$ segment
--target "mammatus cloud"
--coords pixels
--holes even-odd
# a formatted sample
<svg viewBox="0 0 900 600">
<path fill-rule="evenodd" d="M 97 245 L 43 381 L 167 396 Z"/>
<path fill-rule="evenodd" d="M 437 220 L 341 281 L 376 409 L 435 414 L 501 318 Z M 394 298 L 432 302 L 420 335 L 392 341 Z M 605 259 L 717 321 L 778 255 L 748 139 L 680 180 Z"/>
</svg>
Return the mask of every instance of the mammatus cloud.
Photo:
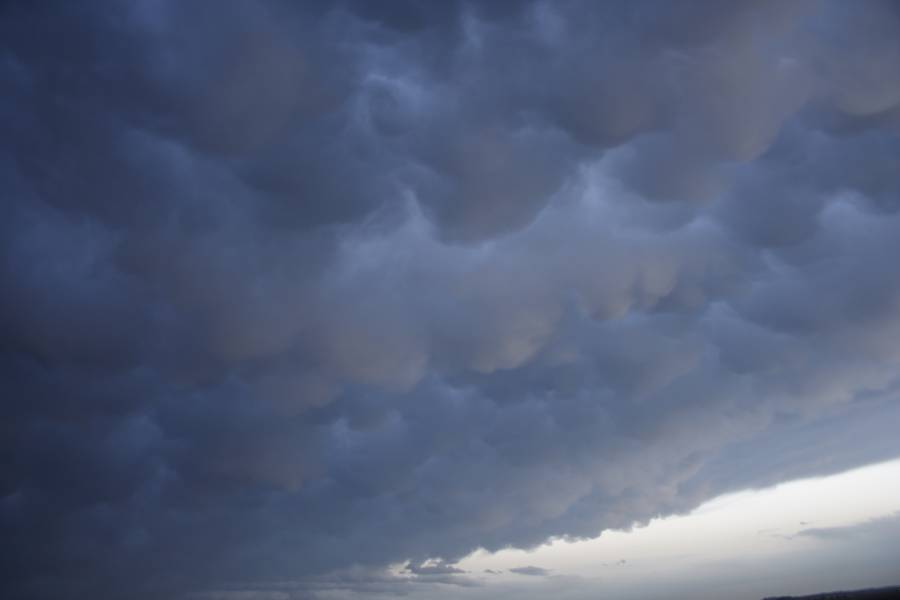
<svg viewBox="0 0 900 600">
<path fill-rule="evenodd" d="M 5 2 L 0 10 L 0 180 L 3 186 L 0 265 L 0 529 L 3 597 L 29 599 L 174 598 L 220 590 L 238 582 L 319 581 L 335 570 L 401 563 L 446 565 L 476 548 L 536 545 L 551 536 L 586 536 L 692 507 L 716 493 L 900 453 L 886 416 L 898 413 L 900 282 L 894 258 L 900 254 L 900 14 L 891 2 L 445 2 L 147 2 Z"/>
</svg>

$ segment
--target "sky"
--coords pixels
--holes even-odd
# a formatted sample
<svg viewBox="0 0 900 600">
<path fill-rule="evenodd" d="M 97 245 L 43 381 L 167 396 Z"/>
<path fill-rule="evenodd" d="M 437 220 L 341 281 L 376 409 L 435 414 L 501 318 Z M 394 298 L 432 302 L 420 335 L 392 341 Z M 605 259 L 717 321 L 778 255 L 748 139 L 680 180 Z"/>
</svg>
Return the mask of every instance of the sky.
<svg viewBox="0 0 900 600">
<path fill-rule="evenodd" d="M 759 599 L 771 594 L 809 594 L 828 589 L 851 589 L 896 584 L 900 561 L 900 460 L 895 460 L 821 478 L 798 480 L 759 490 L 748 490 L 716 497 L 687 514 L 654 519 L 642 526 L 624 531 L 609 531 L 596 538 L 575 541 L 558 539 L 532 550 L 505 550 L 495 553 L 477 551 L 457 564 L 471 576 L 480 578 L 485 590 L 509 585 L 508 597 L 545 598 L 561 589 L 565 598 L 595 598 L 599 595 L 620 598 L 704 598 Z"/>
<path fill-rule="evenodd" d="M 364 598 L 593 598 L 605 590 L 619 597 L 747 598 L 890 583 L 899 562 L 900 344 L 900 9 L 896 2 L 827 0 L 493 0 L 145 0 L 88 2 L 7 0 L 0 7 L 0 596 L 14 600 L 354 600 Z"/>
</svg>

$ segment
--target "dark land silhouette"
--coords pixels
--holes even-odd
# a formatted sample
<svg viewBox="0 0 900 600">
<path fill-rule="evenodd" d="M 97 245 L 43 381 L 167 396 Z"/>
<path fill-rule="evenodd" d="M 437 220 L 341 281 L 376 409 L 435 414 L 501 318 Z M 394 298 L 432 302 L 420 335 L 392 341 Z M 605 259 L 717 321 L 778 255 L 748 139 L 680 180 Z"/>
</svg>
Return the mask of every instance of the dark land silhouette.
<svg viewBox="0 0 900 600">
<path fill-rule="evenodd" d="M 840 591 L 801 596 L 778 596 L 768 597 L 763 600 L 900 600 L 900 586 L 894 586 L 890 587 L 876 588 L 851 591 Z"/>
</svg>

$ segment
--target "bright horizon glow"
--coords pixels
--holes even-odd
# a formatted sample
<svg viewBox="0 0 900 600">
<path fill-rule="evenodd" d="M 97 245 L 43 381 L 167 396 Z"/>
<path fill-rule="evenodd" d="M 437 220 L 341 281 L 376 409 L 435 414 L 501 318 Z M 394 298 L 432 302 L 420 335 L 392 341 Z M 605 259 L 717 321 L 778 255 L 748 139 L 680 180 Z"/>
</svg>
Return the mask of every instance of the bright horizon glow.
<svg viewBox="0 0 900 600">
<path fill-rule="evenodd" d="M 539 584 L 545 578 L 525 577 L 509 571 L 514 568 L 531 565 L 549 571 L 552 579 L 575 578 L 598 581 L 618 594 L 640 589 L 650 575 L 656 581 L 682 585 L 732 565 L 736 576 L 750 563 L 781 564 L 780 557 L 812 556 L 823 544 L 815 535 L 799 535 L 802 531 L 851 527 L 873 520 L 900 514 L 900 458 L 829 476 L 797 480 L 758 490 L 749 490 L 723 495 L 707 502 L 688 514 L 654 519 L 629 531 L 607 531 L 597 538 L 578 541 L 554 540 L 533 550 L 506 549 L 492 554 L 480 549 L 459 562 L 458 566 L 486 583 Z M 777 579 L 783 579 L 786 592 L 828 591 L 824 589 L 807 590 L 784 574 L 772 573 L 772 589 L 778 588 Z M 754 585 L 749 586 L 746 597 L 759 597 Z M 725 575 L 722 583 L 732 589 L 736 584 Z M 751 577 L 756 585 L 764 575 Z M 503 571 L 496 576 L 486 570 Z M 861 585 L 876 584 L 880 581 L 869 581 Z"/>
</svg>

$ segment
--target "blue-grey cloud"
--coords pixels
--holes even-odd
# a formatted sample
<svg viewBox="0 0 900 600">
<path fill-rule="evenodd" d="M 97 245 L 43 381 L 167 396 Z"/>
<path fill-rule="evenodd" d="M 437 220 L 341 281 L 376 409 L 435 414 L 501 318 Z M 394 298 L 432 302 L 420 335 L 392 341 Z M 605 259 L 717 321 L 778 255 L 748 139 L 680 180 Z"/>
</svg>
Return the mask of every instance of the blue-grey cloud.
<svg viewBox="0 0 900 600">
<path fill-rule="evenodd" d="M 330 573 L 392 564 L 447 565 L 447 572 L 416 575 L 460 579 L 451 562 L 478 547 L 534 546 L 553 536 L 581 537 L 692 507 L 719 492 L 842 468 L 900 453 L 892 423 L 900 365 L 900 281 L 893 257 L 900 254 L 900 16 L 891 2 L 709 2 L 281 2 L 143 2 L 5 2 L 0 9 L 0 332 L 0 596 L 18 599 L 172 598 L 226 589 L 236 582 L 320 581 Z"/>
</svg>

